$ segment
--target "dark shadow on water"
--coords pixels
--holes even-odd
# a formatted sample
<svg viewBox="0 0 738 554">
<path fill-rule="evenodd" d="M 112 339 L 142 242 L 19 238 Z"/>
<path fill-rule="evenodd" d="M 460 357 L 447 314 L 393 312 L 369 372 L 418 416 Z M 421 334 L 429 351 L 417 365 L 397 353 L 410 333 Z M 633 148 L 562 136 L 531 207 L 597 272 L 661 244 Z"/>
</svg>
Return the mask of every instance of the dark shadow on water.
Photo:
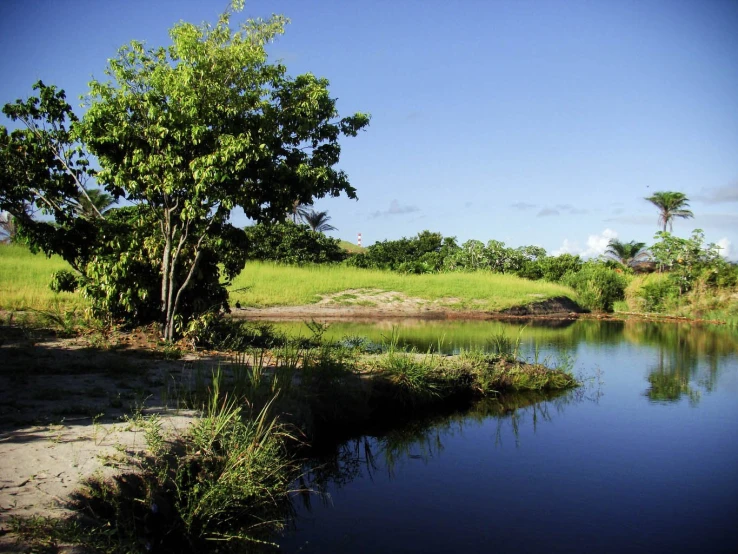
<svg viewBox="0 0 738 554">
<path fill-rule="evenodd" d="M 343 487 L 361 475 L 370 478 L 379 471 L 385 472 L 392 479 L 397 466 L 408 460 L 421 460 L 426 463 L 443 454 L 445 437 L 463 433 L 465 427 L 495 419 L 496 430 L 495 441 L 498 446 L 502 444 L 504 430 L 510 430 L 516 445 L 519 445 L 521 425 L 529 424 L 535 430 L 551 421 L 569 405 L 584 402 L 597 402 L 601 394 L 601 384 L 592 380 L 586 386 L 570 391 L 511 393 L 482 399 L 465 406 L 448 407 L 441 413 L 426 414 L 393 423 L 385 422 L 359 436 L 332 442 L 324 437 L 322 442 L 311 449 L 303 474 L 295 488 L 303 492 L 296 497 L 308 511 L 315 498 L 305 491 L 313 491 L 321 502 L 328 501 L 324 495 L 329 487 Z"/>
</svg>

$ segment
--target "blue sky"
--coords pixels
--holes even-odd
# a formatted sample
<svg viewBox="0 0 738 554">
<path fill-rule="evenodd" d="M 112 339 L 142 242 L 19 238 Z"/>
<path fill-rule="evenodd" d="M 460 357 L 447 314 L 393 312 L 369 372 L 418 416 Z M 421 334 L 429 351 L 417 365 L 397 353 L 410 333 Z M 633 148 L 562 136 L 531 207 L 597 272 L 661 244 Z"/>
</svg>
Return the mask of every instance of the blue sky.
<svg viewBox="0 0 738 554">
<path fill-rule="evenodd" d="M 329 79 L 341 113 L 369 112 L 373 119 L 367 131 L 344 141 L 341 165 L 358 191 L 359 202 L 344 198 L 318 200 L 316 208 L 329 211 L 337 231 L 330 234 L 354 242 L 361 231 L 365 243 L 408 236 L 427 228 L 459 239 L 502 240 L 512 247 L 536 243 L 551 252 L 597 254 L 612 237 L 651 243 L 657 228 L 657 211 L 643 197 L 664 189 L 686 193 L 696 218 L 674 222 L 674 233 L 682 237 L 701 227 L 709 240 L 727 246 L 733 259 L 738 258 L 738 2 L 730 0 L 494 1 L 457 0 L 247 1 L 243 17 L 263 17 L 280 12 L 293 20 L 285 35 L 269 48 L 274 58 L 283 60 L 292 75 L 309 72 Z M 175 21 L 215 21 L 227 0 L 65 0 L 1 0 L 0 5 L 0 103 L 28 96 L 36 79 L 64 88 L 75 106 L 92 76 L 102 78 L 106 62 L 122 44 L 137 38 L 151 46 L 168 45 L 168 30 Z"/>
</svg>

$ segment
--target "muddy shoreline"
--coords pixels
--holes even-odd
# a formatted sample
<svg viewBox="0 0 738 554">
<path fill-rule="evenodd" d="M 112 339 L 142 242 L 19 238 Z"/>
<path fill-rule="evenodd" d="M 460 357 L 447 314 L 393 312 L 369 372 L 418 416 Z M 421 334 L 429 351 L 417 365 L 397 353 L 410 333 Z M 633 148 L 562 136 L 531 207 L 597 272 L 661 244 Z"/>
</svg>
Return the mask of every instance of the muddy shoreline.
<svg viewBox="0 0 738 554">
<path fill-rule="evenodd" d="M 405 319 L 409 318 L 433 320 L 499 320 L 537 317 L 559 319 L 574 319 L 587 312 L 567 297 L 557 297 L 542 301 L 514 307 L 495 312 L 476 310 L 459 310 L 429 302 L 422 302 L 415 299 L 404 299 L 400 302 L 390 303 L 370 306 L 355 304 L 337 305 L 324 301 L 313 304 L 297 306 L 284 306 L 265 308 L 232 308 L 231 315 L 234 319 L 259 320 L 299 320 L 309 318 L 336 321 L 367 321 L 385 319 Z"/>
</svg>

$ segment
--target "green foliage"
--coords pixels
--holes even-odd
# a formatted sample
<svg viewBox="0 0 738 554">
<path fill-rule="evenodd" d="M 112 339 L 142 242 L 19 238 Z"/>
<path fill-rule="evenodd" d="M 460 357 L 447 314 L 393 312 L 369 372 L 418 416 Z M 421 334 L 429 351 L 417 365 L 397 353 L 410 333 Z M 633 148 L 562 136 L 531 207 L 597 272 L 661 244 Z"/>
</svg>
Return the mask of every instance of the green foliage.
<svg viewBox="0 0 738 554">
<path fill-rule="evenodd" d="M 235 400 L 220 395 L 216 387 L 205 414 L 193 427 L 186 443 L 185 456 L 176 456 L 176 464 L 169 476 L 174 485 L 175 504 L 187 532 L 197 537 L 229 537 L 248 541 L 248 529 L 239 528 L 238 523 L 249 522 L 257 529 L 261 518 L 280 496 L 285 500 L 289 485 L 294 475 L 295 467 L 285 454 L 284 441 L 292 438 L 276 420 L 269 416 L 269 404 L 253 417 L 241 413 L 241 408 Z"/>
<path fill-rule="evenodd" d="M 734 263 L 719 263 L 712 268 L 707 270 L 710 275 L 710 280 L 719 288 L 728 288 L 738 286 L 738 265 Z"/>
<path fill-rule="evenodd" d="M 352 256 L 347 260 L 347 264 L 353 267 L 399 270 L 405 273 L 425 273 L 439 270 L 442 266 L 445 257 L 452 251 L 458 248 L 453 237 L 444 238 L 441 234 L 426 230 L 411 239 L 405 238 L 391 241 L 387 240 L 368 246 L 363 253 Z"/>
<path fill-rule="evenodd" d="M 562 282 L 571 287 L 577 292 L 579 304 L 590 310 L 611 312 L 615 301 L 624 299 L 624 293 L 627 283 L 625 277 L 601 263 L 593 262 L 586 262 L 578 272 L 570 272 L 564 275 Z"/>
<path fill-rule="evenodd" d="M 460 270 L 473 271 L 489 268 L 489 260 L 487 251 L 484 245 L 481 241 L 472 239 L 462 244 L 460 248 L 456 250 L 444 259 L 444 268 L 448 270 Z"/>
<path fill-rule="evenodd" d="M 156 218 L 144 205 L 109 210 L 97 228 L 97 237 L 87 259 L 79 258 L 77 264 L 83 270 L 82 291 L 89 300 L 96 317 L 134 325 L 146 324 L 159 319 L 162 301 L 161 274 L 161 255 L 164 245 L 156 230 Z M 176 321 L 178 325 L 199 314 L 227 309 L 227 292 L 220 280 L 221 273 L 230 280 L 244 265 L 245 239 L 242 231 L 226 224 L 213 228 L 213 237 L 201 250 L 197 272 L 191 276 L 192 285 L 181 293 Z M 178 266 L 170 269 L 177 280 L 184 281 L 188 267 Z"/>
<path fill-rule="evenodd" d="M 156 232 L 160 234 L 161 316 L 166 325 L 165 338 L 173 339 L 182 307 L 182 294 L 198 284 L 192 279 L 198 274 L 210 273 L 198 285 L 218 283 L 212 272 L 217 265 L 217 256 L 208 263 L 206 252 L 219 253 L 235 249 L 228 237 L 215 232 L 224 228 L 233 207 L 240 206 L 248 217 L 257 221 L 279 221 L 297 203 L 310 204 L 315 197 L 337 196 L 343 191 L 352 199 L 356 195 L 344 172 L 333 168 L 340 156 L 339 136 L 354 136 L 369 123 L 368 116 L 358 113 L 340 120 L 326 80 L 307 74 L 290 78 L 282 64 L 268 64 L 265 46 L 283 32 L 287 20 L 279 15 L 265 21 L 250 20 L 233 30 L 230 25 L 231 11 L 224 12 L 216 25 L 179 23 L 169 32 L 173 43 L 169 48 L 144 49 L 143 44 L 135 41 L 122 48 L 106 70 L 112 80 L 91 82 L 90 103 L 80 133 L 101 164 L 97 180 L 146 206 L 157 218 Z M 213 308 L 208 301 L 202 308 Z"/>
<path fill-rule="evenodd" d="M 92 173 L 86 154 L 78 142 L 78 121 L 66 99 L 64 92 L 39 81 L 32 86 L 39 96 L 6 104 L 1 111 L 13 121 L 22 123 L 25 127 L 8 133 L 6 127 L 0 126 L 0 210 L 10 213 L 18 224 L 34 228 L 34 233 L 48 235 L 54 233 L 54 225 L 47 221 L 40 221 L 33 218 L 34 207 L 61 225 L 69 223 L 77 214 L 78 198 L 86 195 L 85 183 Z"/>
<path fill-rule="evenodd" d="M 76 275 L 69 271 L 65 270 L 54 271 L 49 287 L 52 291 L 57 293 L 62 292 L 74 292 L 78 286 L 78 280 Z"/>
<path fill-rule="evenodd" d="M 643 301 L 643 310 L 646 312 L 662 312 L 679 296 L 679 290 L 672 280 L 668 279 L 660 279 L 645 283 L 639 292 L 639 296 Z"/>
<path fill-rule="evenodd" d="M 346 195 L 356 198 L 345 172 L 335 169 L 340 153 L 339 137 L 355 135 L 369 123 L 369 116 L 359 113 L 340 119 L 326 81 L 309 74 L 289 77 L 284 65 L 268 63 L 265 46 L 283 32 L 287 19 L 277 15 L 268 20 L 249 20 L 234 30 L 230 24 L 232 11 L 228 8 L 215 25 L 179 23 L 171 29 L 171 47 L 147 49 L 138 41 L 123 47 L 105 70 L 109 80 L 92 82 L 85 119 L 77 121 L 62 92 L 38 82 L 39 97 L 5 106 L 4 113 L 26 124 L 27 131 L 0 131 L 0 208 L 20 220 L 22 236 L 35 248 L 60 255 L 86 277 L 85 289 L 98 312 L 130 322 L 161 321 L 168 341 L 191 315 L 227 306 L 224 285 L 219 282 L 219 265 L 230 279 L 244 266 L 243 233 L 226 224 L 233 208 L 239 206 L 255 221 L 278 221 L 296 202 L 310 204 L 315 197 Z M 136 206 L 138 221 L 103 223 L 102 204 L 122 196 Z M 92 196 L 83 183 L 91 173 L 79 140 L 96 156 L 100 166 L 95 178 L 105 191 Z M 28 206 L 37 206 L 54 217 L 55 223 L 29 217 Z M 160 282 L 154 287 L 151 272 Z M 110 230 L 125 231 L 117 237 Z"/>
<path fill-rule="evenodd" d="M 339 240 L 328 237 L 320 232 L 314 231 L 305 225 L 298 225 L 288 220 L 280 223 L 265 223 L 253 225 L 244 229 L 248 246 L 248 260 L 273 261 L 290 264 L 323 263 L 340 262 L 348 256 L 341 246 Z"/>
<path fill-rule="evenodd" d="M 558 256 L 548 256 L 541 259 L 537 262 L 540 266 L 543 280 L 553 282 L 557 282 L 561 281 L 564 275 L 568 273 L 577 273 L 582 267 L 583 263 L 579 256 L 566 253 Z"/>
<path fill-rule="evenodd" d="M 696 280 L 702 276 L 708 285 L 716 285 L 719 281 L 730 282 L 731 271 L 727 267 L 727 262 L 721 258 L 717 244 L 704 244 L 704 232 L 700 229 L 695 229 L 689 239 L 683 239 L 666 232 L 660 232 L 655 235 L 658 240 L 651 248 L 654 259 L 661 267 L 669 272 L 669 277 L 676 286 L 681 294 L 691 290 Z"/>
</svg>

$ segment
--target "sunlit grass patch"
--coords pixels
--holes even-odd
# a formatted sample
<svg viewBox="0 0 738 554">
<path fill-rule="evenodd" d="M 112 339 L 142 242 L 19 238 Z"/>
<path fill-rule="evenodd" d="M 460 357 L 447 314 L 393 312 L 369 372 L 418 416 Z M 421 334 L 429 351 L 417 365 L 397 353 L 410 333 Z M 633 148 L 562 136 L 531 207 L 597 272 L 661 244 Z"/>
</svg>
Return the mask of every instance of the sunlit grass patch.
<svg viewBox="0 0 738 554">
<path fill-rule="evenodd" d="M 85 299 L 78 293 L 56 293 L 50 290 L 49 285 L 53 272 L 61 270 L 69 270 L 70 266 L 57 255 L 49 258 L 40 253 L 34 255 L 24 246 L 2 244 L 0 248 L 0 309 L 9 310 L 33 310 L 61 312 L 77 309 L 81 309 L 87 306 Z"/>
<path fill-rule="evenodd" d="M 234 280 L 230 290 L 231 302 L 239 301 L 242 306 L 266 307 L 273 306 L 295 306 L 318 302 L 324 296 L 357 289 L 376 289 L 401 293 L 409 297 L 431 301 L 446 309 L 494 311 L 560 296 L 575 298 L 574 292 L 568 287 L 547 282 L 526 280 L 515 276 L 496 274 L 485 272 L 418 275 L 406 275 L 388 271 L 370 270 L 340 266 L 314 266 L 298 267 L 256 262 L 249 262 L 243 272 Z"/>
</svg>

